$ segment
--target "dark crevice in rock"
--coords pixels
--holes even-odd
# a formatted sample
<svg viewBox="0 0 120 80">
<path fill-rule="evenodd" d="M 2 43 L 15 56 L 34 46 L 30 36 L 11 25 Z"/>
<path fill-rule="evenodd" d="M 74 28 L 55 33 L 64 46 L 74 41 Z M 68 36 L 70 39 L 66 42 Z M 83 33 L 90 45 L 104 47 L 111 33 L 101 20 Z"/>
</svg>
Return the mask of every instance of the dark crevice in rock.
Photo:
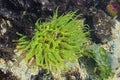
<svg viewBox="0 0 120 80">
<path fill-rule="evenodd" d="M 17 76 L 12 75 L 12 73 L 8 71 L 8 72 L 5 73 L 0 70 L 0 80 L 21 80 L 16 77 Z"/>
<path fill-rule="evenodd" d="M 47 73 L 47 70 L 43 69 L 42 70 L 41 69 L 37 75 L 33 75 L 31 78 L 31 80 L 54 80 L 52 73 Z"/>
</svg>

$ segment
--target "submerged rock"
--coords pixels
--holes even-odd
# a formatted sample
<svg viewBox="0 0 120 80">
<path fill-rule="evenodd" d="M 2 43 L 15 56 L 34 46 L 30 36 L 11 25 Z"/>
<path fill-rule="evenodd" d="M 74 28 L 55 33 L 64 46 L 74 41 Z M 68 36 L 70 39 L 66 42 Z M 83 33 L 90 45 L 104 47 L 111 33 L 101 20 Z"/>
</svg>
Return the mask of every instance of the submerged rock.
<svg viewBox="0 0 120 80">
<path fill-rule="evenodd" d="M 103 43 L 110 41 L 112 36 L 112 28 L 113 28 L 115 24 L 114 20 L 113 20 L 108 16 L 106 16 L 108 15 L 103 12 L 104 11 L 98 10 L 93 17 L 93 26 L 95 27 L 93 27 L 95 35 L 96 35 L 98 39 L 101 39 L 99 40 Z"/>
<path fill-rule="evenodd" d="M 111 66 L 112 66 L 114 70 L 119 68 L 120 66 L 120 54 L 119 56 L 120 52 L 120 22 L 116 21 L 116 23 L 115 28 L 112 29 L 112 33 L 113 33 L 112 37 L 113 37 L 111 41 L 109 43 L 108 41 L 108 45 L 111 47 L 109 49 L 111 53 L 110 55 L 112 55 L 111 60 L 112 58 L 111 62 Z"/>
<path fill-rule="evenodd" d="M 110 17 L 107 16 L 105 9 L 110 0 L 66 0 L 0 0 L 0 57 L 3 58 L 8 61 L 14 58 L 10 56 L 12 56 L 13 50 L 15 45 L 12 41 L 18 38 L 19 36 L 15 33 L 18 32 L 28 36 L 30 38 L 30 40 L 34 33 L 34 24 L 38 18 L 41 18 L 42 21 L 48 21 L 50 20 L 49 16 L 53 15 L 53 14 L 57 7 L 59 7 L 59 14 L 65 13 L 63 14 L 65 14 L 70 11 L 74 11 L 78 10 L 78 13 L 76 14 L 80 14 L 83 15 L 84 18 L 86 18 L 86 22 L 92 29 L 95 34 L 92 38 L 97 41 L 98 40 L 100 40 L 99 43 L 104 43 L 112 40 L 116 43 L 111 42 L 110 44 L 111 50 L 110 48 L 110 52 L 114 53 L 115 56 L 119 54 L 119 48 L 117 45 L 119 45 L 119 32 L 119 28 L 115 28 L 117 31 L 116 30 L 114 34 L 112 31 L 114 25 L 114 21 L 112 21 Z M 49 78 L 54 79 L 50 76 L 53 76 L 51 75 L 44 76 L 43 73 L 39 72 L 38 68 L 35 68 L 38 70 L 34 71 L 34 67 L 31 67 L 31 68 L 26 65 L 25 61 L 21 61 L 21 62 L 18 61 L 19 64 L 12 64 L 14 63 L 13 61 L 11 66 L 6 65 L 6 63 L 1 64 L 0 65 L 0 69 L 6 71 L 8 70 L 15 74 L 15 76 L 19 76 L 20 80 L 26 80 L 31 79 L 31 76 L 37 76 L 33 78 L 35 79 L 39 79 L 42 78 L 47 79 Z M 81 79 L 80 76 L 81 75 L 85 77 L 81 77 L 85 79 L 87 75 L 84 70 L 82 73 L 79 73 L 75 71 L 76 72 L 70 73 L 72 72 L 68 73 L 67 77 L 68 79 L 71 78 Z M 118 68 L 119 66 L 119 56 L 116 57 L 114 62 L 114 56 L 112 56 L 111 59 L 111 64 L 113 68 Z M 115 38 L 117 39 L 111 39 L 111 35 L 114 35 L 115 33 L 118 37 Z M 118 47 L 112 48 L 112 45 L 114 45 Z M 8 65 L 10 63 L 8 62 L 7 62 Z M 4 57 L 2 56 L 5 55 Z"/>
<path fill-rule="evenodd" d="M 105 49 L 109 52 L 108 56 L 111 66 L 111 68 L 115 74 L 113 80 L 119 80 L 120 79 L 119 75 L 120 71 L 120 22 L 116 20 L 115 21 L 115 26 L 110 30 L 112 30 L 111 33 L 112 31 L 112 36 L 111 40 L 106 43 L 107 44 L 101 45 L 105 47 L 103 48 L 107 48 Z"/>
</svg>

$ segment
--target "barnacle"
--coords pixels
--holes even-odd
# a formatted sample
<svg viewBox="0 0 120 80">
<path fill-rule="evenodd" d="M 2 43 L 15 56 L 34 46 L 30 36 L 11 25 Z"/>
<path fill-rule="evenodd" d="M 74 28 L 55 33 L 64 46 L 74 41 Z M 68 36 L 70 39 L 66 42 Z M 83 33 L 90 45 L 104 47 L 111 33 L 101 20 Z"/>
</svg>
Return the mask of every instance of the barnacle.
<svg viewBox="0 0 120 80">
<path fill-rule="evenodd" d="M 85 32 L 83 31 L 84 27 L 83 23 L 84 19 L 77 19 L 79 15 L 75 16 L 75 12 L 70 12 L 64 15 L 62 15 L 58 17 L 58 12 L 56 11 L 53 16 L 51 21 L 47 22 L 41 22 L 40 19 L 37 20 L 35 24 L 35 31 L 34 35 L 31 40 L 29 40 L 26 38 L 28 37 L 21 34 L 18 34 L 22 37 L 20 39 L 15 42 L 18 42 L 17 49 L 22 50 L 25 55 L 26 53 L 26 55 L 25 59 L 28 64 L 29 60 L 33 57 L 35 58 L 36 65 L 40 66 L 43 68 L 48 69 L 46 70 L 55 72 L 59 69 L 60 70 L 64 69 L 68 69 L 68 66 L 65 64 L 67 61 L 72 62 L 76 61 L 82 54 L 84 50 L 83 46 L 85 45 L 83 44 L 89 41 L 89 38 L 85 36 L 88 35 L 89 32 Z"/>
</svg>

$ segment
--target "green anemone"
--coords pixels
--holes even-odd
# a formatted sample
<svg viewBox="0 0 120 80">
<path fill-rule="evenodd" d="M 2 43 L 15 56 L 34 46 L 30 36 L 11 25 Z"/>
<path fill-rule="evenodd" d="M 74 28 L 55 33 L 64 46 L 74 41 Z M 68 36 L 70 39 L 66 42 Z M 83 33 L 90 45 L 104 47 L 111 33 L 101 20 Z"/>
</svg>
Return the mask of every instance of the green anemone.
<svg viewBox="0 0 120 80">
<path fill-rule="evenodd" d="M 25 59 L 27 63 L 34 57 L 36 65 L 37 65 L 50 71 L 56 72 L 58 70 L 67 69 L 68 67 L 66 64 L 66 62 L 73 62 L 77 60 L 82 54 L 85 49 L 83 48 L 84 44 L 84 43 L 88 42 L 89 39 L 85 36 L 88 35 L 88 32 L 83 31 L 84 27 L 83 21 L 85 20 L 83 19 L 78 19 L 79 14 L 76 17 L 75 12 L 70 12 L 64 15 L 58 16 L 57 10 L 53 16 L 51 20 L 52 21 L 46 22 L 41 22 L 40 19 L 37 20 L 35 24 L 35 31 L 33 36 L 31 40 L 28 40 L 26 36 L 21 35 L 21 37 L 18 41 L 17 39 L 18 44 L 17 49 L 19 49 L 23 51 L 26 55 Z"/>
</svg>

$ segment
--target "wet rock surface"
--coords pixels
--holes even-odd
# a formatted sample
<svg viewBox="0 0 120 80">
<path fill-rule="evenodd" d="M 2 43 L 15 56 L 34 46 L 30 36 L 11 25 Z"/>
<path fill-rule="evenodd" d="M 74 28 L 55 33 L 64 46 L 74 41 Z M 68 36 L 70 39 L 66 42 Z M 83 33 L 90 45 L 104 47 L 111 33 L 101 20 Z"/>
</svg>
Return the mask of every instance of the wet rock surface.
<svg viewBox="0 0 120 80">
<path fill-rule="evenodd" d="M 94 16 L 94 13 L 98 12 L 95 10 L 99 9 L 103 10 L 104 12 L 106 7 L 109 2 L 109 0 L 88 0 L 90 1 L 84 0 L 74 0 L 76 1 L 70 0 L 35 0 L 0 0 L 0 19 L 1 23 L 0 32 L 1 36 L 0 37 L 0 44 L 8 48 L 13 48 L 14 50 L 15 43 L 14 45 L 13 40 L 19 39 L 17 38 L 20 36 L 16 35 L 16 32 L 18 32 L 28 36 L 30 39 L 34 33 L 34 24 L 39 17 L 42 21 L 48 21 L 50 20 L 49 16 L 53 15 L 53 14 L 57 7 L 59 7 L 59 14 L 61 14 L 66 13 L 70 11 L 74 11 L 78 10 L 78 14 L 84 15 L 83 16 L 85 19 L 86 17 L 86 24 L 90 25 L 90 27 L 92 27 L 97 24 L 98 24 L 97 21 L 94 25 L 95 20 L 94 22 L 95 19 L 91 19 L 94 17 L 96 18 L 96 16 Z M 95 36 L 93 31 L 92 35 L 93 41 L 98 42 L 96 41 L 100 42 L 98 38 L 97 40 L 96 33 Z M 103 39 L 102 35 L 98 35 L 98 33 L 102 33 L 101 32 L 97 32 L 97 34 L 100 39 L 101 41 L 101 37 Z M 101 28 L 96 27 L 97 31 L 100 31 Z M 106 29 L 110 30 L 110 27 L 108 27 L 104 29 Z M 106 25 L 110 23 L 110 22 L 106 24 Z M 112 33 L 107 34 L 109 35 Z M 105 26 L 103 25 L 102 25 L 103 27 Z M 106 32 L 108 33 L 108 31 Z M 104 37 L 106 37 L 105 35 Z M 103 15 L 104 17 L 104 14 Z"/>
<path fill-rule="evenodd" d="M 13 27 L 11 28 L 13 32 L 13 33 L 15 36 L 14 35 L 13 39 L 16 39 L 17 35 L 16 36 L 15 33 L 16 32 L 22 33 L 30 37 L 31 38 L 33 34 L 34 28 L 34 24 L 37 19 L 40 18 L 44 21 L 48 21 L 49 20 L 49 16 L 53 14 L 53 12 L 57 9 L 55 8 L 59 7 L 59 14 L 66 13 L 70 11 L 74 11 L 78 10 L 78 15 L 79 13 L 81 14 L 87 19 L 86 17 L 93 17 L 94 15 L 95 12 L 96 14 L 96 9 L 100 9 L 105 11 L 105 8 L 106 6 L 109 2 L 109 0 L 103 1 L 105 0 L 88 0 L 90 1 L 82 0 L 74 0 L 76 1 L 70 0 L 57 0 L 59 1 L 55 0 L 52 1 L 48 0 L 23 0 L 25 1 L 21 0 L 1 0 L 0 3 L 0 14 L 1 18 L 9 20 L 9 21 Z M 9 39 L 8 42 L 10 42 L 12 43 Z M 102 4 L 102 6 L 98 6 L 100 5 Z M 87 25 L 89 23 L 88 21 Z M 92 21 L 91 25 L 93 23 Z M 12 33 L 11 34 L 12 36 Z"/>
<path fill-rule="evenodd" d="M 120 45 L 119 47 L 120 41 L 119 42 L 120 38 L 120 35 L 119 37 L 120 31 L 119 32 L 120 28 L 120 22 L 116 21 L 116 25 L 115 26 L 112 30 L 113 35 L 111 36 L 113 36 L 112 40 L 107 43 L 110 47 L 109 48 L 110 52 L 109 56 L 112 62 L 113 61 L 112 63 L 111 61 L 112 67 L 112 69 L 115 70 L 119 69 L 120 65 L 119 67 L 120 63 L 120 55 L 119 57 L 120 50 L 119 52 Z"/>
<path fill-rule="evenodd" d="M 85 24 L 87 24 L 90 26 L 91 32 L 92 41 L 98 44 L 101 43 L 106 45 L 106 43 L 108 44 L 107 49 L 111 54 L 109 55 L 110 57 L 112 68 L 113 69 L 119 68 L 120 60 L 120 57 L 118 56 L 120 51 L 118 46 L 119 44 L 119 28 L 120 30 L 118 23 L 115 26 L 116 23 L 109 15 L 106 10 L 106 6 L 109 4 L 110 0 L 64 0 L 0 0 L 0 58 L 4 59 L 3 60 L 0 64 L 0 69 L 5 71 L 9 70 L 8 74 L 11 75 L 11 72 L 15 74 L 18 73 L 20 72 L 18 71 L 24 71 L 19 74 L 15 76 L 19 76 L 21 79 L 22 80 L 42 80 L 43 78 L 48 80 L 53 80 L 53 78 L 51 74 L 44 76 L 43 74 L 47 73 L 43 70 L 43 73 L 39 72 L 39 70 L 36 71 L 36 73 L 31 73 L 35 71 L 32 68 L 33 71 L 28 71 L 28 68 L 23 60 L 19 65 L 13 65 L 15 52 L 14 53 L 15 46 L 16 44 L 12 41 L 17 39 L 20 37 L 15 33 L 18 32 L 28 36 L 30 40 L 34 33 L 34 24 L 39 17 L 43 22 L 48 21 L 50 20 L 49 16 L 53 15 L 53 14 L 57 7 L 59 7 L 59 12 L 58 10 L 59 15 L 63 14 L 64 13 L 65 14 L 70 11 L 74 11 L 78 10 L 77 13 L 77 14 L 81 14 L 84 19 L 85 17 Z M 80 76 L 82 74 L 81 73 L 74 71 L 73 72 L 69 72 L 66 74 L 67 80 L 72 80 L 71 78 L 75 78 L 73 80 L 82 80 Z M 7 73 L 0 71 L 1 74 L 0 77 L 3 76 L 3 77 L 7 75 Z M 9 62 L 9 61 L 12 61 L 12 66 L 9 65 L 9 69 L 7 65 Z M 20 79 L 16 78 L 13 76 L 14 78 L 8 80 L 18 80 Z M 118 70 L 118 78 L 119 76 L 119 69 Z M 29 75 L 27 76 L 22 76 L 24 75 Z M 20 61 L 16 62 L 19 63 L 19 62 Z M 27 74 L 26 72 L 27 70 Z"/>
<path fill-rule="evenodd" d="M 96 11 L 95 15 L 93 17 L 93 25 L 94 33 L 100 41 L 101 43 L 105 43 L 111 40 L 112 39 L 112 35 L 111 37 L 112 33 L 112 28 L 114 27 L 115 23 L 114 19 L 113 21 L 109 16 L 108 17 L 106 13 L 101 10 L 97 10 L 99 11 Z"/>
</svg>

